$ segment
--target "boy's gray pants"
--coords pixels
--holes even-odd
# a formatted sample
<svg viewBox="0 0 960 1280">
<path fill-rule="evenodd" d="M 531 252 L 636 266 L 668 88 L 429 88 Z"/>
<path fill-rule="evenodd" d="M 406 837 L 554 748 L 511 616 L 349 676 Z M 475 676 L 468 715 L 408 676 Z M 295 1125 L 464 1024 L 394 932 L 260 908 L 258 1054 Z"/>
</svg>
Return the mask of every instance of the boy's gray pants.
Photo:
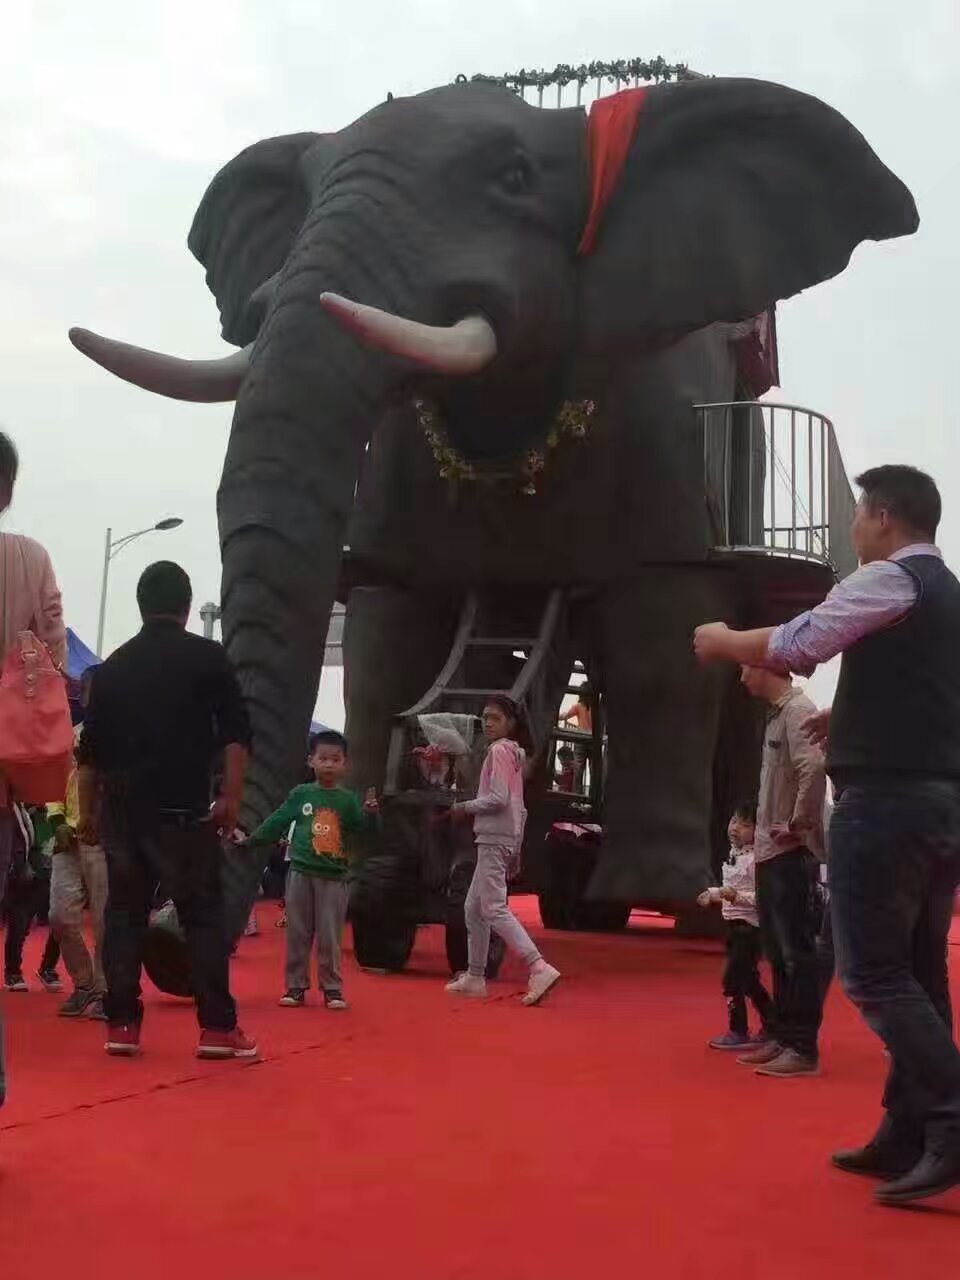
<svg viewBox="0 0 960 1280">
<path fill-rule="evenodd" d="M 346 880 L 303 874 L 290 865 L 285 896 L 285 906 L 287 918 L 285 983 L 288 990 L 305 990 L 310 988 L 310 956 L 312 944 L 316 938 L 318 985 L 323 991 L 340 991 L 342 987 L 341 962 L 341 944 L 350 892 Z"/>
</svg>

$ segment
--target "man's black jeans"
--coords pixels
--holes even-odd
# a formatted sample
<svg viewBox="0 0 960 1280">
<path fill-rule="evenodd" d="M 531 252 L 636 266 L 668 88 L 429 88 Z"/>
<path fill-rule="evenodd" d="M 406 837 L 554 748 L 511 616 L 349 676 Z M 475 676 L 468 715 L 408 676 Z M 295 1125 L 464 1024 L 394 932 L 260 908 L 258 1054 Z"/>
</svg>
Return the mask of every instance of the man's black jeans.
<svg viewBox="0 0 960 1280">
<path fill-rule="evenodd" d="M 845 785 L 834 808 L 830 831 L 831 906 L 838 970 L 843 988 L 891 1053 L 891 1065 L 883 1100 L 888 1119 L 883 1131 L 896 1144 L 911 1147 L 960 1141 L 960 1054 L 953 1038 L 947 962 L 947 942 L 960 870 L 960 786 L 943 780 Z"/>
<path fill-rule="evenodd" d="M 748 1033 L 747 999 L 753 1004 L 761 1021 L 764 1032 L 768 1029 L 772 1014 L 772 1001 L 760 978 L 758 967 L 762 952 L 760 933 L 756 927 L 743 920 L 732 920 L 727 924 L 727 959 L 723 976 L 723 992 L 727 999 L 730 1031 L 742 1036 Z"/>
<path fill-rule="evenodd" d="M 138 1024 L 143 1017 L 140 983 L 142 959 L 149 916 L 158 882 L 174 901 L 181 926 L 186 934 L 200 1026 L 205 1029 L 230 1030 L 236 1026 L 236 1009 L 229 990 L 229 952 L 224 928 L 219 839 L 214 825 L 191 818 L 169 817 L 146 824 L 128 821 L 123 812 L 114 811 L 105 816 L 102 838 L 107 860 L 109 891 L 105 917 L 104 966 L 108 990 L 103 1006 L 108 1020 L 113 1025 Z"/>
<path fill-rule="evenodd" d="M 763 947 L 773 974 L 773 1012 L 769 1027 L 770 1034 L 783 1047 L 793 1049 L 805 1057 L 818 1059 L 817 1039 L 821 1017 L 816 943 L 818 916 L 814 887 L 818 863 L 806 849 L 795 849 L 756 864 L 757 902 Z"/>
</svg>

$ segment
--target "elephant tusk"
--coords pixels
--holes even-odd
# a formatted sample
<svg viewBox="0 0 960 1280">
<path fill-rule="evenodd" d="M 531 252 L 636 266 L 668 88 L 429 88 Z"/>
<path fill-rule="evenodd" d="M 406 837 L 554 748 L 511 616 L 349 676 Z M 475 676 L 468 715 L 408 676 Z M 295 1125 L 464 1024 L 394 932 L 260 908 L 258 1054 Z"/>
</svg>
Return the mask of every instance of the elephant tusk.
<svg viewBox="0 0 960 1280">
<path fill-rule="evenodd" d="M 345 328 L 366 342 L 396 355 L 407 358 L 438 372 L 461 376 L 478 373 L 497 356 L 497 339 L 491 324 L 482 315 L 470 315 L 448 327 L 431 326 L 400 317 L 373 307 L 351 301 L 334 293 L 326 292 L 320 295 L 320 305 Z"/>
<path fill-rule="evenodd" d="M 179 400 L 203 403 L 225 402 L 235 400 L 249 367 L 252 344 L 221 359 L 209 360 L 190 360 L 166 355 L 107 338 L 81 328 L 70 328 L 69 339 L 79 351 L 120 378 L 155 393 Z"/>
</svg>

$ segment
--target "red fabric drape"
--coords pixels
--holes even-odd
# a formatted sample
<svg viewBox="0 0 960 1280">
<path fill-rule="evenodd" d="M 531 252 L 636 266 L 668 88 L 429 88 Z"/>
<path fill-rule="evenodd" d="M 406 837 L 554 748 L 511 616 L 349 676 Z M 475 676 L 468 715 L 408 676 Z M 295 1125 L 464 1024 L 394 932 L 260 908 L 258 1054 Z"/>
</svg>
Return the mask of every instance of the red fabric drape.
<svg viewBox="0 0 960 1280">
<path fill-rule="evenodd" d="M 588 122 L 588 150 L 590 165 L 590 203 L 588 215 L 578 248 L 578 255 L 589 254 L 594 247 L 597 233 L 607 205 L 618 184 L 647 92 L 646 88 L 629 89 L 597 100 L 591 106 Z"/>
<path fill-rule="evenodd" d="M 779 386 L 779 373 L 775 313 L 775 307 L 755 318 L 751 331 L 734 342 L 739 376 L 753 394 L 759 398 L 773 386 Z"/>
</svg>

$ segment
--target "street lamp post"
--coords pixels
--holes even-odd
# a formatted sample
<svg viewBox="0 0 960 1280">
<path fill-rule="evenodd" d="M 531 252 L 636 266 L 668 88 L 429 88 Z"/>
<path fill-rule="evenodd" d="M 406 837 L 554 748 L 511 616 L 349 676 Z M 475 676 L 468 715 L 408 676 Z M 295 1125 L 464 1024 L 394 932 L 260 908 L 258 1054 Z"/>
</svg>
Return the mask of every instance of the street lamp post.
<svg viewBox="0 0 960 1280">
<path fill-rule="evenodd" d="M 111 528 L 107 528 L 105 538 L 96 652 L 98 657 L 102 657 L 105 623 L 109 570 L 110 562 L 122 549 L 133 541 L 151 532 L 172 530 L 182 525 L 183 521 L 180 517 L 168 517 L 149 527 L 114 540 Z"/>
</svg>

